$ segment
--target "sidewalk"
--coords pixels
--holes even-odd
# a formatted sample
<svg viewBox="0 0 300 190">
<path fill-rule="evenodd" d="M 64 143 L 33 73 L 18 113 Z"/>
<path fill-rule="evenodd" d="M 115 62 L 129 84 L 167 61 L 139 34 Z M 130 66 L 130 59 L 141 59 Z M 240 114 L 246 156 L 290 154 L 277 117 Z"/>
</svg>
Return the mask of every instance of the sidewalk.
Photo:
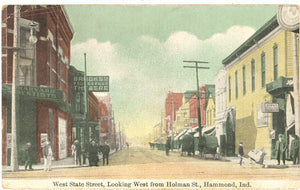
<svg viewBox="0 0 300 190">
<path fill-rule="evenodd" d="M 276 168 L 280 169 L 289 168 L 300 168 L 300 166 L 299 164 L 295 165 L 294 166 L 292 161 L 290 161 L 286 160 L 285 163 L 287 164 L 283 165 L 281 161 L 281 165 L 277 165 L 277 160 L 265 159 L 264 160 L 263 165 L 261 165 L 262 167 L 267 168 Z M 210 154 L 205 154 L 205 158 L 200 158 L 200 156 L 196 154 L 195 157 L 199 159 L 210 160 L 222 161 L 227 162 L 232 162 L 238 164 L 239 164 L 240 160 L 240 158 L 238 157 L 224 157 L 222 156 L 214 157 L 214 155 Z M 251 163 L 249 158 L 245 158 L 243 162 L 246 164 L 251 164 L 258 166 L 260 166 L 260 164 L 258 164 L 254 161 Z M 182 153 L 179 151 L 174 151 L 174 152 L 178 153 Z"/>
<path fill-rule="evenodd" d="M 264 168 L 276 168 L 280 169 L 289 168 L 300 168 L 300 165 L 293 165 L 293 162 L 291 161 L 286 160 L 285 163 L 287 164 L 283 165 L 281 161 L 281 165 L 277 165 L 277 160 L 265 159 L 264 158 L 263 166 L 264 164 Z M 225 160 L 239 164 L 240 160 L 240 158 L 238 157 L 221 157 L 222 160 Z M 244 161 L 243 162 L 247 163 L 245 164 L 250 164 L 249 160 L 248 159 L 244 159 Z M 260 165 L 258 164 L 253 161 L 253 165 Z"/>
<path fill-rule="evenodd" d="M 82 166 L 75 165 L 74 159 L 72 155 L 71 157 L 69 157 L 59 160 L 52 161 L 52 165 L 51 168 L 52 170 L 64 168 L 72 168 L 87 167 L 89 166 L 88 159 L 86 159 L 86 164 L 80 165 Z M 38 163 L 33 165 L 32 164 L 32 168 L 36 171 L 37 170 L 43 170 L 44 168 L 44 167 L 43 163 Z M 11 172 L 11 170 L 10 166 L 2 166 L 2 173 L 9 172 Z M 25 171 L 24 165 L 20 165 L 22 166 L 19 166 L 19 170 L 17 171 Z M 115 153 L 116 151 L 117 150 L 112 150 L 111 152 L 110 150 L 110 155 Z M 99 163 L 102 159 L 102 154 L 100 154 L 99 157 Z"/>
</svg>

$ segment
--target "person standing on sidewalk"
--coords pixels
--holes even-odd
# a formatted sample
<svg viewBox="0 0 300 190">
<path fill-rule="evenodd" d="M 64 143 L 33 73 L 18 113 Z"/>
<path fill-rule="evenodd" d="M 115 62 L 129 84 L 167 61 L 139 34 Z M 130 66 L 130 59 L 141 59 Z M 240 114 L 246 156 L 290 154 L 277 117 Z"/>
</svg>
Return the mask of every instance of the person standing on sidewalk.
<svg viewBox="0 0 300 190">
<path fill-rule="evenodd" d="M 108 144 L 107 143 L 106 141 L 105 144 L 101 146 L 100 147 L 101 153 L 102 151 L 103 161 L 103 167 L 105 164 L 105 159 L 108 166 L 109 162 L 109 158 L 110 148 Z"/>
<path fill-rule="evenodd" d="M 89 166 L 98 166 L 98 160 L 99 162 L 98 155 L 98 147 L 95 142 L 93 139 L 89 147 Z"/>
<path fill-rule="evenodd" d="M 29 170 L 33 170 L 32 165 L 32 158 L 33 152 L 32 147 L 30 142 L 28 142 L 26 143 L 25 156 L 26 159 L 25 164 L 25 169 L 26 171 L 28 166 L 29 168 Z"/>
<path fill-rule="evenodd" d="M 171 147 L 170 141 L 168 140 L 167 139 L 165 147 L 166 151 L 166 155 L 169 156 L 169 151 Z"/>
<path fill-rule="evenodd" d="M 294 138 L 291 143 L 291 156 L 293 160 L 293 165 L 298 164 L 299 164 L 299 138 L 298 136 L 294 134 L 293 137 Z"/>
<path fill-rule="evenodd" d="M 276 165 L 280 165 L 280 160 L 282 160 L 283 161 L 283 165 L 285 165 L 286 147 L 287 148 L 286 142 L 284 138 L 284 135 L 283 134 L 279 134 L 278 138 L 279 138 L 276 142 L 275 148 L 275 152 L 277 157 L 278 164 Z"/>
<path fill-rule="evenodd" d="M 240 166 L 242 166 L 243 157 L 244 155 L 243 142 L 240 142 L 239 147 L 239 151 L 238 149 L 240 160 Z"/>
<path fill-rule="evenodd" d="M 76 154 L 76 150 L 75 141 L 77 140 L 75 140 L 71 147 L 72 151 L 72 155 L 74 160 L 75 166 L 77 165 Z"/>
<path fill-rule="evenodd" d="M 82 166 L 81 165 L 81 146 L 78 140 L 75 140 L 74 144 L 75 146 L 76 154 L 75 155 L 76 165 Z"/>
<path fill-rule="evenodd" d="M 47 171 L 51 171 L 51 167 L 52 161 L 53 153 L 51 145 L 51 144 L 47 139 L 46 144 L 43 149 L 44 161 L 44 170 Z"/>
</svg>

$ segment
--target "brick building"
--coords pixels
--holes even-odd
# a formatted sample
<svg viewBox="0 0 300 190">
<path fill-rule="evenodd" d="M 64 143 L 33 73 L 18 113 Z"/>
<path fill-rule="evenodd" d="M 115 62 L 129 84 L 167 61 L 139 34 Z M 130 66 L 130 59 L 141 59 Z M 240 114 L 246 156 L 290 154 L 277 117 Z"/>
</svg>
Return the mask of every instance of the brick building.
<svg viewBox="0 0 300 190">
<path fill-rule="evenodd" d="M 74 35 L 74 31 L 63 6 L 52 5 L 46 6 L 27 6 L 23 5 L 20 11 L 20 31 L 18 36 L 21 49 L 17 50 L 18 56 L 16 64 L 16 75 L 17 97 L 16 105 L 17 148 L 19 165 L 24 162 L 23 153 L 26 142 L 31 142 L 34 152 L 34 162 L 40 162 L 42 157 L 42 142 L 46 139 L 50 140 L 53 147 L 55 160 L 64 158 L 71 154 L 72 130 L 72 117 L 70 114 L 70 69 L 71 41 Z M 6 165 L 10 163 L 11 133 L 11 91 L 13 72 L 13 53 L 12 49 L 14 41 L 14 6 L 10 5 L 2 9 L 2 79 L 2 164 Z M 36 35 L 38 40 L 36 44 L 30 44 L 28 40 L 31 33 Z M 35 22 L 36 26 L 31 25 Z"/>
<path fill-rule="evenodd" d="M 172 120 L 174 123 L 176 120 L 176 111 L 181 107 L 182 103 L 183 95 L 184 95 L 183 93 L 179 93 L 169 92 L 165 102 L 165 108 L 166 130 L 166 134 L 168 137 L 171 133 L 173 126 Z"/>
</svg>

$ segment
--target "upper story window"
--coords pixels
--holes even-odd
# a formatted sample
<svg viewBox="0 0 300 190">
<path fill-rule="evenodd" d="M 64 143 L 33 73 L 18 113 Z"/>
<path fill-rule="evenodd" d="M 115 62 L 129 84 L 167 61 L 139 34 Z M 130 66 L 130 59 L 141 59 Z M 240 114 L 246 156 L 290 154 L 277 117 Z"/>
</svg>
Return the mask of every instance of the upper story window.
<svg viewBox="0 0 300 190">
<path fill-rule="evenodd" d="M 20 57 L 26 59 L 34 59 L 34 50 L 33 46 L 29 41 L 30 33 L 30 29 L 28 28 L 21 27 L 20 30 L 20 47 L 21 45 L 20 53 Z"/>
<path fill-rule="evenodd" d="M 264 51 L 261 55 L 261 84 L 263 88 L 265 87 L 266 83 L 266 72 L 265 68 L 266 64 L 265 54 Z"/>
<path fill-rule="evenodd" d="M 273 48 L 273 59 L 274 73 L 274 80 L 277 80 L 278 78 L 278 47 L 276 43 Z"/>
<path fill-rule="evenodd" d="M 243 93 L 245 96 L 246 92 L 246 68 L 244 64 L 243 69 Z"/>
<path fill-rule="evenodd" d="M 255 61 L 256 60 L 252 59 L 251 64 L 251 76 L 252 88 L 252 92 L 256 91 L 255 90 Z"/>
<path fill-rule="evenodd" d="M 230 75 L 228 79 L 229 93 L 229 102 L 231 102 L 231 79 Z"/>
<path fill-rule="evenodd" d="M 238 98 L 238 73 L 239 72 L 235 71 L 235 86 L 236 98 Z"/>
</svg>

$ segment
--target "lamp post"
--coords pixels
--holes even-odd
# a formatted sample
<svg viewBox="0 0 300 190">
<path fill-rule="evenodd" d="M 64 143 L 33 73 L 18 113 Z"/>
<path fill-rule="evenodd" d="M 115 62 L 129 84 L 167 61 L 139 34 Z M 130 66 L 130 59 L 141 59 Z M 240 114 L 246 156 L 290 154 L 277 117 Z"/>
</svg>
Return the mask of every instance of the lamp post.
<svg viewBox="0 0 300 190">
<path fill-rule="evenodd" d="M 11 169 L 13 172 L 18 170 L 18 164 L 17 131 L 17 123 L 18 103 L 16 90 L 18 84 L 17 83 L 18 76 L 17 75 L 17 71 L 19 59 L 20 41 L 20 12 L 21 6 L 19 5 L 15 5 L 14 8 L 14 31 L 13 48 L 14 52 L 13 55 L 12 76 L 13 74 L 12 83 L 12 89 L 11 94 L 12 92 L 11 115 Z M 37 38 L 34 34 L 34 28 L 38 24 L 32 21 L 29 25 L 30 27 L 30 34 L 29 41 L 31 44 L 35 44 L 37 42 Z M 8 48 L 10 47 L 5 47 Z"/>
</svg>

